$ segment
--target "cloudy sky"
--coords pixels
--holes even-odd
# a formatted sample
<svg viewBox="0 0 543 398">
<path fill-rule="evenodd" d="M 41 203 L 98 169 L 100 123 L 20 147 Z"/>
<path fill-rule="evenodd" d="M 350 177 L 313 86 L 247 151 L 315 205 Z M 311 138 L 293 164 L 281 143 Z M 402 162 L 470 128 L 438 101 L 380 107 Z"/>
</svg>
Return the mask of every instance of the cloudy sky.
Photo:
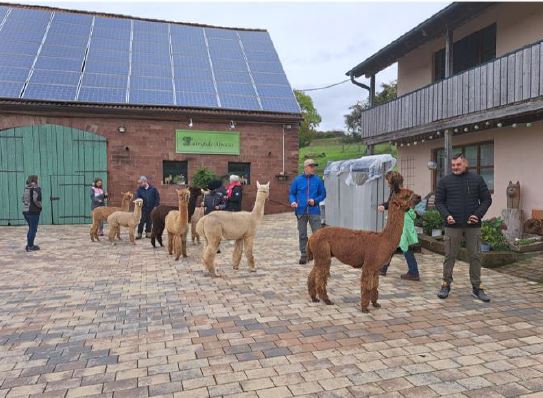
<svg viewBox="0 0 543 398">
<path fill-rule="evenodd" d="M 206 3 L 114 2 L 74 2 L 28 1 L 24 3 L 47 5 L 68 8 L 117 13 L 135 16 L 226 26 L 268 29 L 292 86 L 297 90 L 323 86 L 344 80 L 346 71 L 445 6 L 446 2 L 408 2 L 396 3 L 392 2 L 306 3 L 293 2 L 267 3 Z M 367 96 L 366 92 L 348 82 L 335 88 L 310 93 L 322 118 L 320 130 L 344 129 L 344 114 L 348 112 L 348 107 Z M 396 67 L 393 66 L 377 75 L 377 84 L 396 79 Z"/>
</svg>

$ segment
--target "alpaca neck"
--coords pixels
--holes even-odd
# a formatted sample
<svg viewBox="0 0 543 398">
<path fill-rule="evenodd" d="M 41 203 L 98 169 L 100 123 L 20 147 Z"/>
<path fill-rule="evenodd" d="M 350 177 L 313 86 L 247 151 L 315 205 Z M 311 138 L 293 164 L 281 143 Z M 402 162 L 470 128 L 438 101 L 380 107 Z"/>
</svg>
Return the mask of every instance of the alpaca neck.
<svg viewBox="0 0 543 398">
<path fill-rule="evenodd" d="M 179 224 L 182 228 L 183 227 L 188 223 L 188 203 L 185 201 L 180 199 L 179 202 Z"/>
<path fill-rule="evenodd" d="M 387 224 L 383 230 L 382 235 L 387 238 L 385 240 L 390 250 L 395 250 L 398 246 L 403 231 L 405 212 L 404 210 L 395 206 L 391 205 L 389 208 L 389 216 L 387 220 Z"/>
<path fill-rule="evenodd" d="M 254 206 L 252 211 L 253 217 L 254 215 L 259 223 L 262 219 L 264 214 L 265 200 L 266 199 L 262 193 L 258 192 L 257 193 L 257 194 Z"/>
<path fill-rule="evenodd" d="M 137 204 L 134 209 L 134 217 L 137 221 L 138 224 L 141 219 L 141 216 L 142 210 L 141 206 L 137 206 Z"/>
<path fill-rule="evenodd" d="M 130 203 L 130 199 L 126 198 L 123 198 L 121 204 L 121 211 L 128 211 L 129 209 Z"/>
</svg>

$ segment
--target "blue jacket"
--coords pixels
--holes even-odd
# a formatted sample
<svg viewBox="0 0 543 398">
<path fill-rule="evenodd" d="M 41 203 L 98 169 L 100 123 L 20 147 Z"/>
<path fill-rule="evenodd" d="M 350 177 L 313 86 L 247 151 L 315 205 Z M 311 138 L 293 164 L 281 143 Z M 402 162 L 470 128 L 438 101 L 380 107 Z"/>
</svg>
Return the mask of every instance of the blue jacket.
<svg viewBox="0 0 543 398">
<path fill-rule="evenodd" d="M 320 210 L 319 203 L 324 200 L 326 196 L 326 192 L 323 181 L 318 175 L 307 175 L 303 174 L 296 177 L 291 184 L 289 192 L 289 199 L 290 203 L 296 202 L 298 206 L 295 210 L 295 214 L 298 216 L 307 214 L 312 215 L 320 215 Z M 313 199 L 315 203 L 313 206 L 308 206 L 308 199 Z"/>
<path fill-rule="evenodd" d="M 149 185 L 148 189 L 140 187 L 137 190 L 135 196 L 137 200 L 139 198 L 143 199 L 143 211 L 150 211 L 156 207 L 160 204 L 160 196 L 158 190 L 153 186 Z"/>
</svg>

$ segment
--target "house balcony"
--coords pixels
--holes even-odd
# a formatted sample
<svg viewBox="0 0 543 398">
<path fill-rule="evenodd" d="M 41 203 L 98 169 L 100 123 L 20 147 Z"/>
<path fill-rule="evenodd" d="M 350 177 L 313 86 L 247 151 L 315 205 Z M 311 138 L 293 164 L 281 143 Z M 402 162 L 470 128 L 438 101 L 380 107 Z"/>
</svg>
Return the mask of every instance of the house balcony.
<svg viewBox="0 0 543 398">
<path fill-rule="evenodd" d="M 509 120 L 537 120 L 543 111 L 543 40 L 522 48 L 486 63 L 460 73 L 402 96 L 394 100 L 364 111 L 361 116 L 361 135 L 366 144 L 375 144 L 387 141 L 397 141 L 445 129 L 459 129 L 484 122 L 481 126 L 491 126 L 499 122 L 504 123 Z"/>
</svg>

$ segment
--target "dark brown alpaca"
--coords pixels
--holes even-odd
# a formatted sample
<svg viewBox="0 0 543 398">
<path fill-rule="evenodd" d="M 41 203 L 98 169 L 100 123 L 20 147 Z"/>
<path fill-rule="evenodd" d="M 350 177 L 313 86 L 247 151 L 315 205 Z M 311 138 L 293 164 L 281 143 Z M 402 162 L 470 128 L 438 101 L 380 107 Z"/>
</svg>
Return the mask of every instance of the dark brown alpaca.
<svg viewBox="0 0 543 398">
<path fill-rule="evenodd" d="M 151 244 L 156 248 L 156 242 L 163 246 L 162 236 L 165 228 L 165 219 L 168 213 L 172 210 L 178 210 L 178 206 L 160 205 L 153 209 L 150 216 L 152 224 L 151 237 Z M 198 202 L 199 198 L 202 194 L 202 190 L 200 188 L 190 187 L 190 198 L 188 206 L 189 221 L 194 212 Z"/>
<path fill-rule="evenodd" d="M 405 211 L 409 208 L 413 192 L 395 185 L 393 194 L 389 202 L 389 214 L 386 226 L 381 233 L 354 230 L 336 227 L 328 227 L 318 230 L 309 238 L 307 251 L 309 260 L 315 259 L 313 268 L 308 277 L 308 292 L 313 302 L 319 302 L 317 296 L 329 305 L 333 304 L 327 294 L 327 281 L 330 274 L 331 258 L 335 257 L 340 261 L 355 268 L 362 268 L 361 283 L 361 306 L 362 312 L 369 312 L 368 308 L 370 300 L 375 308 L 380 306 L 377 301 L 378 297 L 379 269 L 388 262 L 398 246 L 403 230 Z"/>
</svg>

